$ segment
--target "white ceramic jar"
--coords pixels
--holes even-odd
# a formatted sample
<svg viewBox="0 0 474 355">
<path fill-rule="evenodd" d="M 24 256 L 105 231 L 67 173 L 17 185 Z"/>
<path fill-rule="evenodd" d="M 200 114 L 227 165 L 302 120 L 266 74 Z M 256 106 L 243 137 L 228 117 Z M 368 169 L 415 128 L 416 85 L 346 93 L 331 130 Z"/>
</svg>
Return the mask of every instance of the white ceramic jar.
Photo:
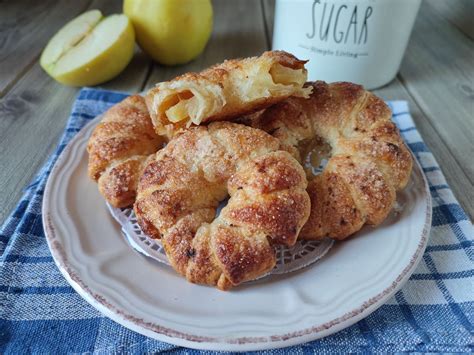
<svg viewBox="0 0 474 355">
<path fill-rule="evenodd" d="M 310 80 L 339 81 L 350 81 L 364 85 L 369 90 L 385 85 L 394 78 L 400 66 L 420 4 L 422 0 L 276 0 L 273 41 L 273 49 L 287 50 L 299 58 L 310 60 L 307 66 Z"/>
</svg>

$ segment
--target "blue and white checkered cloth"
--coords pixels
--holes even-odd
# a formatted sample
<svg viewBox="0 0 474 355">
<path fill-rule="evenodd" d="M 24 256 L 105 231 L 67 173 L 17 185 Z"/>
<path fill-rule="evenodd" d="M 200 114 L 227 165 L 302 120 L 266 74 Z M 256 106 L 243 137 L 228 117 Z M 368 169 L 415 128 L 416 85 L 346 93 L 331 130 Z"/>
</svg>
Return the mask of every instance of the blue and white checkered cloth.
<svg viewBox="0 0 474 355">
<path fill-rule="evenodd" d="M 199 353 L 193 350 L 185 349 L 151 339 L 127 329 L 103 316 L 79 296 L 68 284 L 55 265 L 46 243 L 41 220 L 41 204 L 47 177 L 58 156 L 73 136 L 89 121 L 126 96 L 120 93 L 85 88 L 81 91 L 75 104 L 64 135 L 58 148 L 31 185 L 26 188 L 25 193 L 14 212 L 0 229 L 0 353 L 17 354 L 21 353 L 146 352 L 165 351 Z M 471 222 L 457 202 L 445 180 L 436 161 L 423 142 L 410 116 L 407 103 L 403 101 L 389 102 L 393 112 L 393 117 L 408 144 L 421 164 L 428 179 L 433 200 L 433 217 L 430 241 L 422 260 L 415 272 L 402 290 L 369 317 L 346 329 L 326 338 L 290 348 L 272 351 L 278 354 L 287 353 L 342 352 L 393 352 L 406 351 L 429 352 L 474 352 L 473 337 L 474 275 L 473 231 Z"/>
</svg>

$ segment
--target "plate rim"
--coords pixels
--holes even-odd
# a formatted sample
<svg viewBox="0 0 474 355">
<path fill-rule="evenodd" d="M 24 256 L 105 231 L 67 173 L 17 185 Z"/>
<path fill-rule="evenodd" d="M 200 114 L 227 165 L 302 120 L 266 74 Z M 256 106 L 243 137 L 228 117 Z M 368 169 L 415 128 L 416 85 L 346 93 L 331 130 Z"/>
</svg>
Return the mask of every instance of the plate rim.
<svg viewBox="0 0 474 355">
<path fill-rule="evenodd" d="M 325 323 L 289 333 L 259 337 L 221 338 L 190 334 L 139 319 L 125 310 L 118 309 L 99 294 L 94 293 L 69 265 L 67 256 L 60 242 L 56 236 L 55 226 L 52 220 L 50 208 L 50 196 L 53 178 L 72 150 L 75 142 L 85 135 L 88 130 L 97 123 L 102 115 L 98 115 L 84 126 L 68 143 L 54 163 L 47 180 L 43 196 L 42 207 L 42 219 L 46 240 L 54 261 L 61 273 L 77 293 L 93 307 L 112 320 L 134 331 L 157 340 L 180 346 L 203 350 L 245 351 L 271 349 L 287 347 L 322 338 L 350 326 L 369 315 L 384 304 L 386 300 L 399 290 L 409 278 L 421 259 L 428 242 L 432 218 L 432 200 L 427 179 L 420 164 L 409 147 L 413 160 L 413 168 L 417 168 L 422 178 L 426 205 L 425 218 L 418 245 L 409 262 L 393 282 L 381 292 L 367 300 L 361 305 L 339 317 Z"/>
</svg>

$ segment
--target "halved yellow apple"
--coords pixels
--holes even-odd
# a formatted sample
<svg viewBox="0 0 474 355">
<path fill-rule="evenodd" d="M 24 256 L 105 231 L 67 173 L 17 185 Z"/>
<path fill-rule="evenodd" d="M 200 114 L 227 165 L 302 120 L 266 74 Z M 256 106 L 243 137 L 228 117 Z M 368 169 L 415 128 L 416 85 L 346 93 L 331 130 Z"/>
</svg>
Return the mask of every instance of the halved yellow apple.
<svg viewBox="0 0 474 355">
<path fill-rule="evenodd" d="M 99 10 L 91 10 L 79 16 L 68 23 L 56 33 L 47 45 L 41 56 L 40 64 L 44 70 L 58 82 L 68 85 L 77 86 L 94 85 L 102 83 L 111 79 L 120 73 L 130 61 L 133 55 L 135 40 L 135 35 L 133 27 L 126 15 L 112 15 L 104 18 Z"/>
</svg>

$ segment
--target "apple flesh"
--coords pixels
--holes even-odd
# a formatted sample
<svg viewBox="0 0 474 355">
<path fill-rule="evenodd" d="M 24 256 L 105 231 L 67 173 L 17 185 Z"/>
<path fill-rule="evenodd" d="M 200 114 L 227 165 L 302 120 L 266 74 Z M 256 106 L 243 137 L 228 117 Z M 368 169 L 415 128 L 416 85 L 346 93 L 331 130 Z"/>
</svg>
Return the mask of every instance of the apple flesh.
<svg viewBox="0 0 474 355">
<path fill-rule="evenodd" d="M 42 68 L 57 81 L 64 84 L 73 86 L 96 85 L 112 79 L 124 69 L 130 61 L 133 55 L 135 40 L 134 29 L 129 19 L 124 15 L 112 15 L 104 18 L 99 10 L 91 10 L 79 16 L 64 26 L 50 41 L 43 52 L 40 61 Z"/>
</svg>

